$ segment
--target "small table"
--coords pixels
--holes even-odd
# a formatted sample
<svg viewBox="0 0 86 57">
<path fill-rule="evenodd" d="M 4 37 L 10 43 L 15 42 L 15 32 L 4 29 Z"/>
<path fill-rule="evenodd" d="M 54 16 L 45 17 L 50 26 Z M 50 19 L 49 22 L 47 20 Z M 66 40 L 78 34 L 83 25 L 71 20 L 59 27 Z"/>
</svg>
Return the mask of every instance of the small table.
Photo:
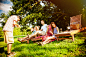
<svg viewBox="0 0 86 57">
<path fill-rule="evenodd" d="M 79 29 L 77 30 L 75 30 L 67 31 L 56 34 L 54 35 L 57 37 L 57 41 L 59 41 L 59 39 L 72 39 L 73 42 L 74 40 L 74 35 L 82 30 Z M 72 36 L 72 38 L 59 38 L 59 36 Z"/>
</svg>

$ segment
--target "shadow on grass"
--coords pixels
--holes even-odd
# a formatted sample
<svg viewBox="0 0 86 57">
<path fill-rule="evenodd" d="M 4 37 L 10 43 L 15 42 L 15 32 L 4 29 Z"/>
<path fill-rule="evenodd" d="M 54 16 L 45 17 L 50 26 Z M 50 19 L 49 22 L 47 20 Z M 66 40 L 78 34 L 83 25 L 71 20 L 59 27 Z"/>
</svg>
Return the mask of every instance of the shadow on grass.
<svg viewBox="0 0 86 57">
<path fill-rule="evenodd" d="M 19 46 L 21 47 L 16 47 L 11 51 L 16 51 L 21 52 L 23 48 L 26 48 L 23 46 Z"/>
<path fill-rule="evenodd" d="M 4 47 L 0 47 L 0 53 L 3 53 L 4 51 Z"/>
<path fill-rule="evenodd" d="M 2 37 L 0 37 L 0 41 L 4 41 L 4 38 Z"/>
<path fill-rule="evenodd" d="M 79 49 L 80 53 L 80 54 L 75 57 L 86 57 L 86 38 L 84 42 L 84 43 L 78 45 L 80 50 Z"/>
<path fill-rule="evenodd" d="M 1 54 L 4 53 L 4 55 L 7 55 L 7 51 L 4 50 L 5 47 L 0 47 L 0 52 Z"/>
<path fill-rule="evenodd" d="M 13 47 L 17 46 L 22 44 L 18 42 L 14 42 L 12 45 L 12 47 Z"/>
<path fill-rule="evenodd" d="M 54 44 L 55 43 L 59 43 L 63 41 L 63 40 L 58 41 L 56 40 L 51 42 Z"/>
<path fill-rule="evenodd" d="M 14 36 L 14 40 L 16 38 L 22 38 L 27 36 L 25 35 L 21 36 Z"/>
</svg>

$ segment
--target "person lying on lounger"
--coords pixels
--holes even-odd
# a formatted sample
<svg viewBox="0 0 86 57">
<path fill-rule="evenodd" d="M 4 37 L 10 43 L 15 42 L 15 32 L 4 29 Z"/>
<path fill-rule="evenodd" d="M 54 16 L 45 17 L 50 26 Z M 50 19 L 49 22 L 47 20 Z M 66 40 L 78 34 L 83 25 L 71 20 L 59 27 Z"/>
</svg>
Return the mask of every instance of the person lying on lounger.
<svg viewBox="0 0 86 57">
<path fill-rule="evenodd" d="M 53 35 L 52 36 L 45 38 L 47 39 L 43 42 L 38 43 L 42 45 L 42 46 L 48 43 L 53 39 L 56 39 L 58 37 L 54 37 L 56 36 L 54 35 L 59 33 L 59 29 L 54 22 L 51 22 L 51 30 L 53 30 L 49 32 Z"/>
</svg>

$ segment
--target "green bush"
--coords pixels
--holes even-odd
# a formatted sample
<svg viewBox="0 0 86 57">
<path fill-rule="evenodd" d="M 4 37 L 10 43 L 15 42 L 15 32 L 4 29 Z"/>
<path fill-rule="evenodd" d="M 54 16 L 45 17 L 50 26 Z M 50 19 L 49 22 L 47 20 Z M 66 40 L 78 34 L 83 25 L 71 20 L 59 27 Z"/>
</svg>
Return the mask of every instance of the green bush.
<svg viewBox="0 0 86 57">
<path fill-rule="evenodd" d="M 21 33 L 20 28 L 14 28 L 13 33 L 14 37 L 16 35 L 21 35 Z"/>
<path fill-rule="evenodd" d="M 28 30 L 23 29 L 23 31 L 21 31 L 21 28 L 14 28 L 13 33 L 14 36 L 19 35 L 24 35 L 31 34 L 31 31 L 26 31 Z"/>
<path fill-rule="evenodd" d="M 31 31 L 24 31 L 26 32 L 21 32 L 21 35 L 24 35 L 31 34 Z"/>
<path fill-rule="evenodd" d="M 3 30 L 2 32 L 3 28 L 1 26 L 0 29 L 0 37 L 3 37 Z"/>
</svg>

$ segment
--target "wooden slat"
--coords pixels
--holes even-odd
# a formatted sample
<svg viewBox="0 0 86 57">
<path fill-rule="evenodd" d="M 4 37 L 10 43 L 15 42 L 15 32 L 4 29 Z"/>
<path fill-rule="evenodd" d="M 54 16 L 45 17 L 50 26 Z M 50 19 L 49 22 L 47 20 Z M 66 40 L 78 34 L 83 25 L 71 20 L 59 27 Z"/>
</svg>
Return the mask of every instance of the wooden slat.
<svg viewBox="0 0 86 57">
<path fill-rule="evenodd" d="M 80 33 L 80 29 L 76 30 L 71 31 L 71 33 L 69 34 L 73 35 L 78 33 L 79 31 Z"/>
<path fill-rule="evenodd" d="M 67 33 L 66 31 L 66 33 L 64 32 L 60 33 L 54 35 L 56 36 L 70 36 L 70 32 Z"/>
<path fill-rule="evenodd" d="M 70 34 L 68 35 L 65 34 L 61 35 L 54 35 L 58 37 L 59 36 L 72 36 Z"/>
<path fill-rule="evenodd" d="M 35 38 L 33 39 L 31 39 L 31 41 L 35 41 L 42 40 L 42 38 L 36 38 L 38 39 Z"/>
<path fill-rule="evenodd" d="M 73 39 L 71 38 L 56 38 L 59 39 Z"/>
</svg>

